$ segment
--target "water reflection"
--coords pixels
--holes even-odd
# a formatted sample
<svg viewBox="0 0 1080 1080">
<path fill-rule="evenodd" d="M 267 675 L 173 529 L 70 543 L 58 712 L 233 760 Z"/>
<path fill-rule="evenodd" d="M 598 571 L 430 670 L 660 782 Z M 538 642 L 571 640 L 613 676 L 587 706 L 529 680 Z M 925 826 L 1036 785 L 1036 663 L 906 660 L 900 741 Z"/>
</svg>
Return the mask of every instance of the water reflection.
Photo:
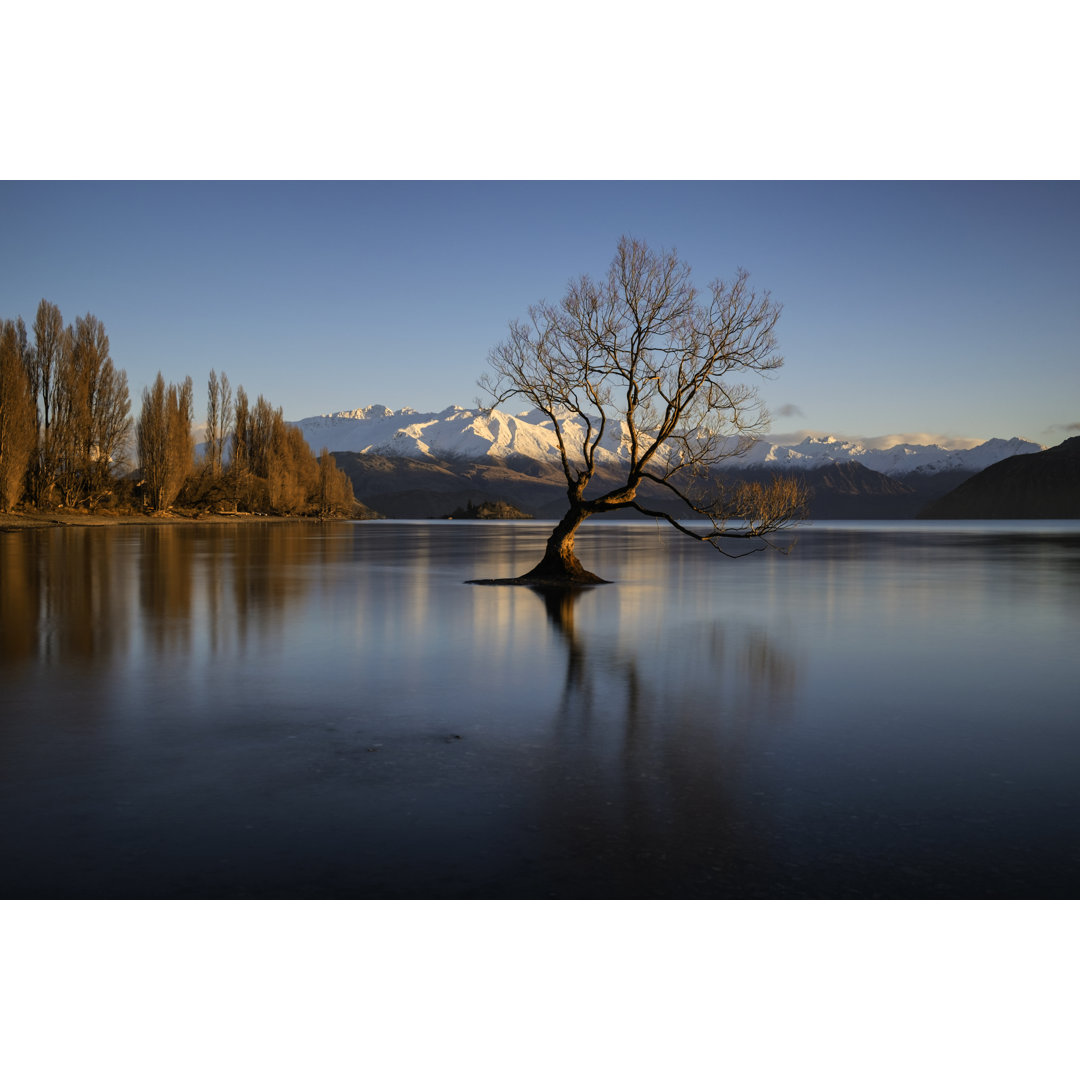
<svg viewBox="0 0 1080 1080">
<path fill-rule="evenodd" d="M 151 647 L 158 652 L 173 650 L 181 654 L 190 650 L 193 627 L 192 611 L 193 597 L 193 562 L 197 537 L 188 529 L 161 528 L 147 531 L 142 542 L 139 558 L 139 594 L 144 632 Z"/>
<path fill-rule="evenodd" d="M 863 530 L 811 532 L 792 553 L 730 563 L 648 528 L 604 527 L 582 535 L 582 557 L 617 584 L 578 592 L 463 586 L 466 579 L 519 572 L 543 542 L 544 525 L 317 524 L 51 530 L 0 535 L 0 818 L 21 824 L 0 836 L 0 896 L 359 896 L 621 897 L 1069 895 L 1080 883 L 1080 814 L 1076 805 L 1080 536 Z"/>
<path fill-rule="evenodd" d="M 719 620 L 683 628 L 658 664 L 624 641 L 594 643 L 576 629 L 575 614 L 580 602 L 596 598 L 597 590 L 535 590 L 550 622 L 566 646 L 566 667 L 562 693 L 552 724 L 549 751 L 553 757 L 540 798 L 540 828 L 548 864 L 562 868 L 555 887 L 579 896 L 705 896 L 725 894 L 735 866 L 739 883 L 733 893 L 745 888 L 753 868 L 768 865 L 768 813 L 747 815 L 746 760 L 787 716 L 798 675 L 798 664 L 762 630 L 726 625 Z M 677 656 L 682 661 L 667 668 L 668 658 Z"/>
<path fill-rule="evenodd" d="M 54 667 L 70 662 L 103 659 L 126 647 L 129 626 L 125 611 L 131 595 L 122 565 L 123 538 L 105 530 L 57 530 L 49 529 L 7 534 L 0 545 L 0 665 L 17 665 L 32 658 Z"/>
<path fill-rule="evenodd" d="M 46 529 L 5 534 L 0 549 L 0 664 L 19 665 L 31 659 L 43 664 L 61 664 L 78 659 L 104 663 L 128 649 L 133 629 L 153 651 L 189 653 L 197 638 L 207 634 L 212 650 L 234 640 L 245 644 L 249 633 L 276 633 L 292 607 L 302 604 L 309 586 L 301 570 L 319 556 L 309 530 L 270 526 L 260 527 L 90 528 Z"/>
</svg>

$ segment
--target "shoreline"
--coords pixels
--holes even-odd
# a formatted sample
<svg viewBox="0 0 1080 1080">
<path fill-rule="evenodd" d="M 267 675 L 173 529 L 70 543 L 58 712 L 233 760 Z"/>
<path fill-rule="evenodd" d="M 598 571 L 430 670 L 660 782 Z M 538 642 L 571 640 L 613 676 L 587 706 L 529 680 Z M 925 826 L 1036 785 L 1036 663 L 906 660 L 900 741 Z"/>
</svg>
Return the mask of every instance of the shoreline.
<svg viewBox="0 0 1080 1080">
<path fill-rule="evenodd" d="M 0 512 L 0 532 L 8 532 L 50 528 L 136 526 L 169 527 L 188 525 L 217 524 L 259 524 L 338 521 L 356 520 L 348 517 L 332 518 L 264 515 L 249 513 L 161 514 L 117 513 L 66 510 L 54 512 Z"/>
</svg>

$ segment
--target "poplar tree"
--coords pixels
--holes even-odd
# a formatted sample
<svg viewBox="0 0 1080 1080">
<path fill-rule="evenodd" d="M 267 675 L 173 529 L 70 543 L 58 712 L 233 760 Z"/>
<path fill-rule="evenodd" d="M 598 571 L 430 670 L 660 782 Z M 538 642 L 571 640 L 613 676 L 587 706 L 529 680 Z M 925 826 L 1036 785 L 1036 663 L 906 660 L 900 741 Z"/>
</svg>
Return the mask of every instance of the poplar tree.
<svg viewBox="0 0 1080 1080">
<path fill-rule="evenodd" d="M 230 471 L 233 479 L 234 493 L 237 504 L 249 498 L 251 459 L 251 420 L 248 396 L 241 384 L 236 390 Z"/>
<path fill-rule="evenodd" d="M 53 442 L 59 369 L 63 358 L 65 331 L 62 317 L 59 307 L 43 298 L 39 303 L 33 325 L 35 343 L 28 365 L 31 389 L 37 407 L 35 453 L 31 468 L 30 486 L 34 503 L 39 507 L 49 504 L 55 483 L 56 463 Z"/>
<path fill-rule="evenodd" d="M 91 508 L 108 494 L 113 471 L 125 463 L 131 427 L 129 396 L 126 373 L 115 368 L 109 354 L 109 340 L 102 322 L 89 312 L 66 329 L 63 338 L 55 404 L 55 435 L 52 445 L 56 457 L 57 479 L 67 506 L 74 506 L 84 499 Z"/>
<path fill-rule="evenodd" d="M 0 509 L 6 512 L 12 509 L 23 493 L 28 469 L 34 450 L 35 417 L 33 400 L 27 375 L 25 329 L 20 336 L 18 323 L 6 319 L 0 327 Z"/>
<path fill-rule="evenodd" d="M 136 441 L 146 500 L 150 510 L 160 512 L 171 507 L 193 466 L 194 442 L 191 430 L 192 423 L 193 393 L 192 380 L 188 376 L 183 383 L 166 385 L 160 370 L 152 386 L 143 391 L 141 415 L 136 426 Z"/>
<path fill-rule="evenodd" d="M 349 513 L 355 502 L 355 496 L 352 484 L 347 475 L 340 469 L 325 446 L 319 457 L 318 510 L 321 515 L 340 514 Z"/>
<path fill-rule="evenodd" d="M 208 386 L 206 438 L 206 467 L 214 478 L 220 475 L 223 468 L 225 446 L 230 432 L 230 417 L 232 410 L 232 393 L 228 378 L 223 372 L 220 377 L 212 368 L 209 375 Z"/>
</svg>

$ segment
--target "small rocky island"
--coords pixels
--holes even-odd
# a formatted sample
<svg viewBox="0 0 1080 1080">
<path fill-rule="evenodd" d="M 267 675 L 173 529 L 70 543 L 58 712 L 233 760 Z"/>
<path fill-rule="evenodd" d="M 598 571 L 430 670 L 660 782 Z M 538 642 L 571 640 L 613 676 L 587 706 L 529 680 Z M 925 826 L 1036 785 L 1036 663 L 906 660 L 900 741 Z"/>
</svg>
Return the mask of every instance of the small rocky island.
<svg viewBox="0 0 1080 1080">
<path fill-rule="evenodd" d="M 459 507 L 444 517 L 446 519 L 531 519 L 531 515 L 502 500 L 485 501 L 475 505 L 469 500 L 465 508 Z"/>
</svg>

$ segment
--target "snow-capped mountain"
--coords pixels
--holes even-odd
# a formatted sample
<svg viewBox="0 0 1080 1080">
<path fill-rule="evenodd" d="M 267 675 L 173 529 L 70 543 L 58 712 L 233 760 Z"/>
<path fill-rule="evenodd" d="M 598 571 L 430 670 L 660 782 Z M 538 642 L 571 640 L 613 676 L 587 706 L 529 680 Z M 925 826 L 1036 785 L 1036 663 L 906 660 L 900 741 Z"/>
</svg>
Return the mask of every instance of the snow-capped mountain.
<svg viewBox="0 0 1080 1080">
<path fill-rule="evenodd" d="M 486 411 L 452 406 L 437 413 L 420 413 L 408 408 L 395 412 L 379 404 L 353 410 L 311 417 L 295 422 L 314 451 L 371 453 L 409 458 L 494 461 L 519 456 L 558 465 L 560 457 L 551 422 L 535 411 L 513 415 L 496 410 Z M 772 466 L 788 468 L 815 468 L 829 464 L 855 461 L 872 470 L 886 475 L 931 474 L 952 470 L 976 472 L 1007 457 L 1042 451 L 1042 446 L 1019 438 L 990 440 L 971 449 L 951 450 L 940 446 L 901 444 L 879 449 L 831 437 L 808 437 L 793 443 L 770 442 L 766 436 L 746 456 L 729 460 L 732 466 Z M 597 462 L 613 465 L 627 456 L 621 429 L 606 430 Z M 566 426 L 568 438 L 582 440 L 585 428 L 580 422 Z"/>
<path fill-rule="evenodd" d="M 800 442 L 788 444 L 773 443 L 764 438 L 737 464 L 813 468 L 835 463 L 854 461 L 869 469 L 886 475 L 931 474 L 955 470 L 977 472 L 1003 459 L 1020 454 L 1039 452 L 1044 448 L 1038 444 L 1015 437 L 1008 440 L 994 438 L 970 449 L 949 449 L 936 445 L 897 444 L 885 449 L 871 448 L 860 443 L 827 437 L 806 437 Z"/>
<path fill-rule="evenodd" d="M 489 412 L 452 406 L 438 413 L 420 413 L 407 408 L 394 412 L 381 404 L 355 410 L 308 418 L 297 422 L 309 445 L 317 451 L 325 446 L 331 451 L 347 451 L 405 457 L 487 460 L 521 456 L 558 465 L 561 460 L 551 422 L 537 412 L 526 412 L 514 415 L 495 410 Z M 620 457 L 620 432 L 613 431 L 606 436 L 597 458 L 603 464 L 616 464 Z M 563 427 L 568 441 L 584 438 L 584 425 L 569 423 Z"/>
</svg>

